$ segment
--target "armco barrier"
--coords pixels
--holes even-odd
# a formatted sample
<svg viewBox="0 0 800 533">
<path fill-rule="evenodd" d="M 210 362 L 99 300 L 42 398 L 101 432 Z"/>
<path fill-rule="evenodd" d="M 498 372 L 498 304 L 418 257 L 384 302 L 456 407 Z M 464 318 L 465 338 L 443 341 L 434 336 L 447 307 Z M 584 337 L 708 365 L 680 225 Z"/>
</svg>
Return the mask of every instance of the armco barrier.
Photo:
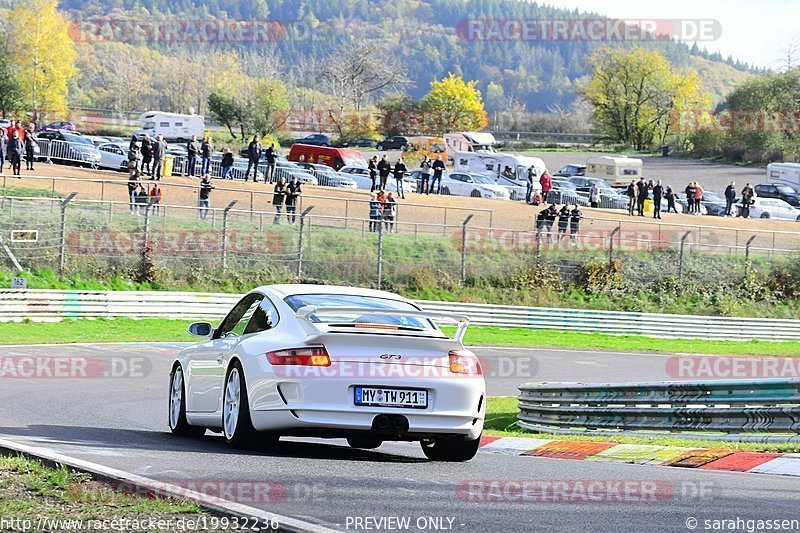
<svg viewBox="0 0 800 533">
<path fill-rule="evenodd" d="M 425 310 L 464 314 L 470 317 L 471 323 L 475 325 L 546 330 L 556 330 L 649 336 L 654 337 L 747 340 L 752 339 L 775 340 L 800 340 L 800 321 L 771 319 L 715 317 L 527 307 L 431 301 L 416 301 Z M 140 318 L 153 317 L 187 319 L 217 319 L 223 317 L 240 296 L 232 294 L 166 292 L 41 290 L 0 290 L 0 322 L 22 320 L 56 321 L 66 318 L 129 317 Z"/>
<path fill-rule="evenodd" d="M 720 440 L 755 441 L 800 441 L 800 379 L 764 379 L 760 380 L 734 380 L 605 384 L 555 383 L 527 384 L 520 386 L 518 425 L 538 432 L 566 434 L 620 435 L 624 434 L 647 435 L 670 433 L 686 437 L 698 437 Z"/>
</svg>

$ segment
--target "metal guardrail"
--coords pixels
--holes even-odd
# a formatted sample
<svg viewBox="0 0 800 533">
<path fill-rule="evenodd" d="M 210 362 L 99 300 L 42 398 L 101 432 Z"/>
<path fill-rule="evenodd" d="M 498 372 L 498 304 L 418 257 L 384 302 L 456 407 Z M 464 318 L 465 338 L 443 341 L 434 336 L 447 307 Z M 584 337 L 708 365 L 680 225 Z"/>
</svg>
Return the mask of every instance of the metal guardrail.
<svg viewBox="0 0 800 533">
<path fill-rule="evenodd" d="M 606 384 L 552 383 L 520 385 L 518 425 L 532 431 L 561 434 L 628 435 L 649 436 L 666 434 L 715 440 L 758 441 L 800 441 L 800 379 L 765 379 L 761 380 L 735 380 Z"/>
<path fill-rule="evenodd" d="M 788 320 L 634 313 L 603 311 L 521 307 L 434 301 L 416 301 L 425 310 L 468 315 L 473 325 L 546 330 L 558 330 L 661 337 L 748 340 L 752 339 L 777 340 L 800 340 L 800 321 Z M 214 319 L 223 317 L 240 296 L 233 294 L 168 292 L 108 291 L 22 290 L 4 289 L 0 293 L 0 321 L 24 320 L 59 320 L 65 318 L 129 317 L 143 318 L 150 317 L 185 319 L 205 318 Z"/>
</svg>

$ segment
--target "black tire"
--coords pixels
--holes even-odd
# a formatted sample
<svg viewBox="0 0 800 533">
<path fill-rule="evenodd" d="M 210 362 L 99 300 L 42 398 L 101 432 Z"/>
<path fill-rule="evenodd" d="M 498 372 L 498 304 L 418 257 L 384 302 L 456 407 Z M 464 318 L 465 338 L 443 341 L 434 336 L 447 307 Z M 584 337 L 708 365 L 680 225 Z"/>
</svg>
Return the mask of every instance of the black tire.
<svg viewBox="0 0 800 533">
<path fill-rule="evenodd" d="M 481 436 L 474 440 L 468 440 L 460 437 L 440 438 L 422 440 L 420 444 L 423 452 L 427 458 L 433 461 L 448 462 L 463 462 L 473 459 L 479 449 Z"/>
<path fill-rule="evenodd" d="M 329 145 L 325 143 L 321 144 L 322 147 L 329 147 Z"/>
<path fill-rule="evenodd" d="M 376 147 L 377 150 L 380 151 L 384 151 L 384 146 L 382 144 L 378 144 Z"/>
<path fill-rule="evenodd" d="M 405 152 L 408 151 L 408 146 L 409 145 L 405 144 L 401 146 L 401 151 Z"/>
<path fill-rule="evenodd" d="M 762 219 L 768 219 L 770 218 L 770 214 L 766 212 L 765 212 L 760 215 L 761 220 Z"/>
<path fill-rule="evenodd" d="M 169 390 L 170 396 L 170 400 L 168 404 L 168 424 L 173 435 L 184 437 L 199 437 L 205 434 L 206 428 L 202 427 L 189 425 L 186 416 L 186 405 L 185 384 L 182 369 L 178 364 L 170 374 L 170 386 Z M 177 373 L 180 377 L 180 386 L 179 399 L 174 394 L 177 382 L 175 378 Z M 173 417 L 172 409 L 174 405 L 179 408 Z M 177 400 L 177 405 L 173 404 Z"/>
<path fill-rule="evenodd" d="M 223 393 L 223 434 L 227 444 L 234 448 L 241 448 L 249 446 L 253 443 L 256 432 L 252 425 L 247 394 L 247 388 L 244 373 L 241 364 L 235 360 L 226 373 L 225 382 L 225 387 Z M 229 387 L 233 387 L 232 378 L 236 374 L 239 385 L 239 392 L 236 419 L 231 432 L 226 424 L 226 404 L 228 400 Z"/>
<path fill-rule="evenodd" d="M 470 195 L 473 198 L 481 198 L 481 193 L 477 190 L 473 190 Z"/>
<path fill-rule="evenodd" d="M 443 187 L 441 190 L 441 194 L 444 195 L 450 195 L 450 192 L 448 187 Z"/>
<path fill-rule="evenodd" d="M 349 446 L 353 448 L 364 449 L 375 449 L 381 446 L 383 442 L 381 439 L 371 436 L 366 435 L 362 436 L 353 436 L 347 437 L 347 441 Z"/>
<path fill-rule="evenodd" d="M 177 141 L 175 142 L 179 143 L 183 143 L 188 142 L 183 138 L 179 138 L 175 140 Z"/>
<path fill-rule="evenodd" d="M 800 217 L 799 215 L 796 219 L 796 221 L 800 222 Z"/>
</svg>

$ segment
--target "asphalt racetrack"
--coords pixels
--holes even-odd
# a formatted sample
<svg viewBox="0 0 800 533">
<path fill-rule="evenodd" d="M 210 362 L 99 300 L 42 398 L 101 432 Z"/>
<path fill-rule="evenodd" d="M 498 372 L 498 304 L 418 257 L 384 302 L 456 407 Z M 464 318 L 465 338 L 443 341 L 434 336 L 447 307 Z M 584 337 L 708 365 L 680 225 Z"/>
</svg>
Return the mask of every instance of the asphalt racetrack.
<svg viewBox="0 0 800 533">
<path fill-rule="evenodd" d="M 483 453 L 468 463 L 433 463 L 426 460 L 416 443 L 389 443 L 370 451 L 350 449 L 344 440 L 286 438 L 273 450 L 230 450 L 220 435 L 208 432 L 202 439 L 182 439 L 171 436 L 167 426 L 167 388 L 170 363 L 182 344 L 0 347 L 0 360 L 30 356 L 44 360 L 61 355 L 91 359 L 89 378 L 0 377 L 0 437 L 162 481 L 239 487 L 268 484 L 270 491 L 232 490 L 240 503 L 345 531 L 449 530 L 475 532 L 552 531 L 691 531 L 692 519 L 698 520 L 695 531 L 704 531 L 704 520 L 797 519 L 800 500 L 800 482 L 790 477 L 708 471 Z M 669 379 L 668 356 L 546 350 L 475 348 L 485 362 L 490 395 L 514 395 L 518 384 L 528 381 L 651 381 Z M 608 486 L 612 497 L 621 483 L 640 487 L 659 486 L 659 497 L 586 501 L 549 493 L 536 501 L 521 501 L 515 482 L 567 482 L 573 487 L 591 483 Z M 495 487 L 491 491 L 473 487 Z"/>
</svg>

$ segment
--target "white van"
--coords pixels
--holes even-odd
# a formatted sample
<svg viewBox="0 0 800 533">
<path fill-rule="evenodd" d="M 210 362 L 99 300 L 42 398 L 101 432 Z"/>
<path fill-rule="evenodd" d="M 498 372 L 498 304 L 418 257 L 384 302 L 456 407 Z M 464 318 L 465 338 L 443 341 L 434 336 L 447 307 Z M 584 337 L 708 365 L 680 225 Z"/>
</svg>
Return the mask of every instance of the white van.
<svg viewBox="0 0 800 533">
<path fill-rule="evenodd" d="M 517 200 L 524 200 L 527 184 L 528 171 L 531 166 L 535 168 L 537 180 L 533 183 L 535 192 L 541 190 L 538 179 L 546 169 L 544 161 L 540 158 L 524 156 L 513 154 L 489 152 L 456 152 L 454 160 L 454 171 L 488 175 L 494 178 L 497 184 L 507 187 L 511 192 L 511 198 Z"/>
<path fill-rule="evenodd" d="M 772 163 L 767 165 L 767 184 L 788 185 L 800 190 L 800 163 Z"/>
<path fill-rule="evenodd" d="M 204 117 L 199 115 L 187 115 L 155 111 L 149 111 L 144 113 L 140 116 L 141 128 L 133 132 L 137 139 L 142 139 L 146 134 L 153 138 L 159 134 L 163 135 L 164 139 L 169 142 L 187 142 L 194 134 L 198 139 L 202 139 L 204 132 Z"/>
<path fill-rule="evenodd" d="M 626 187 L 633 180 L 638 180 L 643 174 L 643 163 L 641 159 L 624 156 L 598 156 L 587 159 L 586 177 L 598 178 L 607 181 L 614 187 Z"/>
<path fill-rule="evenodd" d="M 457 132 L 455 133 L 447 133 L 443 136 L 445 140 L 447 158 L 448 162 L 454 161 L 455 154 L 459 152 L 495 152 L 496 141 L 493 135 L 487 132 Z"/>
</svg>

